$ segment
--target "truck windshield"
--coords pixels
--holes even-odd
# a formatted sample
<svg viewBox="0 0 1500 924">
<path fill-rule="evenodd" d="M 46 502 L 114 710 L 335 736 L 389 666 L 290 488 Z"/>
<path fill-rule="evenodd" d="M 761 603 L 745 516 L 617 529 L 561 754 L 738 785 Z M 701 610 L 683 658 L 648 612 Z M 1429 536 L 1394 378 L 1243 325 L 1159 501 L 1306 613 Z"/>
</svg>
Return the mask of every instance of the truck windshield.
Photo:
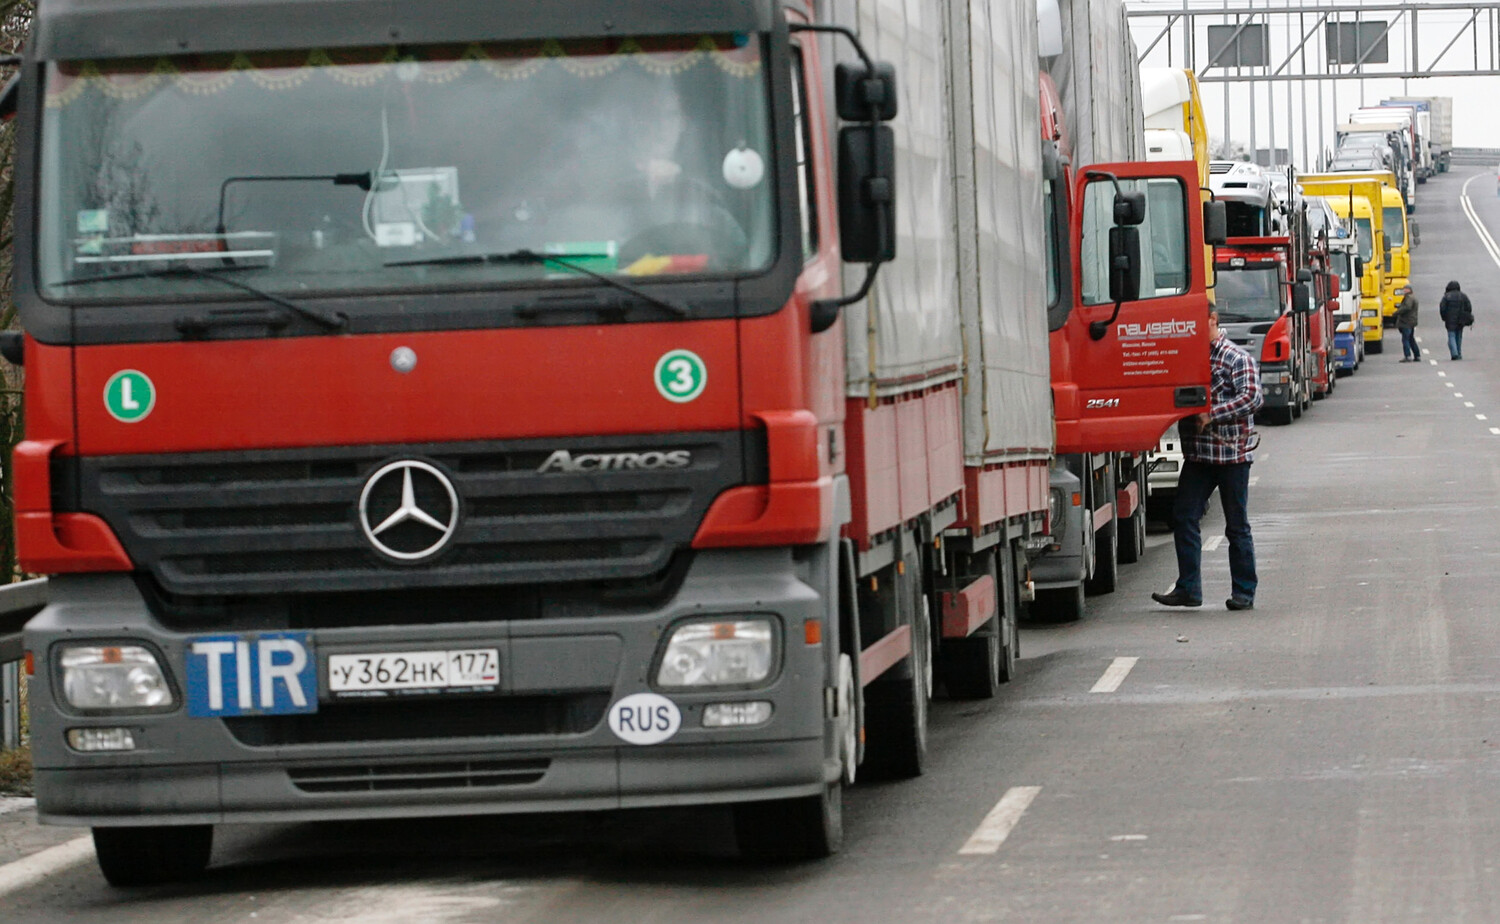
<svg viewBox="0 0 1500 924">
<path fill-rule="evenodd" d="M 1281 315 L 1281 287 L 1279 281 L 1279 267 L 1273 264 L 1265 267 L 1234 267 L 1220 263 L 1216 277 L 1216 301 L 1221 320 L 1226 323 L 1276 320 Z"/>
<path fill-rule="evenodd" d="M 1339 278 L 1342 291 L 1352 291 L 1354 283 L 1352 276 L 1352 262 L 1347 251 L 1335 251 L 1330 254 L 1330 261 L 1333 270 Z"/>
<path fill-rule="evenodd" d="M 39 277 L 46 297 L 76 302 L 129 298 L 223 297 L 223 290 L 190 273 L 150 272 L 180 266 L 227 269 L 262 290 L 308 295 L 489 286 L 581 277 L 548 261 L 462 260 L 463 256 L 533 251 L 606 275 L 743 274 L 764 268 L 774 259 L 775 215 L 767 84 L 759 44 L 739 35 L 629 40 L 281 52 L 48 64 L 40 179 Z"/>
<path fill-rule="evenodd" d="M 1400 247 L 1405 245 L 1405 235 L 1404 206 L 1388 206 L 1383 208 L 1384 222 L 1392 247 Z"/>
</svg>

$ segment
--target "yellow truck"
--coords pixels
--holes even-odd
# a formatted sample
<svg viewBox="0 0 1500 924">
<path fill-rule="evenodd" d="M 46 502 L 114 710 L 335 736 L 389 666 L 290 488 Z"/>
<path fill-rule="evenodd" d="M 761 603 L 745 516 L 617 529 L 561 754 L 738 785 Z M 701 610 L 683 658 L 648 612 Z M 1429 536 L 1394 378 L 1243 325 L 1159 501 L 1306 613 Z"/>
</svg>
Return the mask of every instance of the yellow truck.
<svg viewBox="0 0 1500 924">
<path fill-rule="evenodd" d="M 1395 260 L 1385 228 L 1383 176 L 1346 173 L 1304 174 L 1297 179 L 1305 195 L 1326 196 L 1340 219 L 1353 219 L 1358 239 L 1357 257 L 1362 262 L 1360 316 L 1367 353 L 1381 353 L 1383 348 L 1384 312 L 1387 278 L 1395 267 Z M 1390 188 L 1395 190 L 1394 177 L 1391 175 Z"/>
<path fill-rule="evenodd" d="M 1382 206 L 1385 235 L 1390 244 L 1389 256 L 1384 293 L 1384 316 L 1387 326 L 1393 326 L 1396 304 L 1400 301 L 1399 290 L 1407 284 L 1410 277 L 1410 251 L 1413 239 L 1409 231 L 1409 219 L 1401 193 L 1395 186 L 1382 182 Z"/>
</svg>

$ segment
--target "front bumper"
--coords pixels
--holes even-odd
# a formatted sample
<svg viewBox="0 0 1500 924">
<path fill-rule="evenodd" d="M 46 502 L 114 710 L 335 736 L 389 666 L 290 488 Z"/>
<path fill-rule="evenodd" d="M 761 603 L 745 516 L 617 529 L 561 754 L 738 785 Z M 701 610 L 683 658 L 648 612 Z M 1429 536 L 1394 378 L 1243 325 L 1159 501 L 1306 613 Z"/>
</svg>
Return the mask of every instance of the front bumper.
<svg viewBox="0 0 1500 924">
<path fill-rule="evenodd" d="M 1277 364 L 1263 364 L 1261 368 L 1261 383 L 1265 408 L 1283 408 L 1291 405 L 1296 400 L 1295 387 L 1290 367 L 1283 363 Z"/>
<path fill-rule="evenodd" d="M 55 646 L 62 642 L 144 643 L 158 651 L 183 703 L 184 664 L 193 637 L 225 631 L 178 632 L 156 620 L 130 577 L 101 575 L 53 579 L 51 603 L 28 625 L 24 641 L 38 663 L 31 687 L 32 733 L 39 818 L 50 824 L 135 825 L 286 821 L 619 808 L 758 800 L 815 794 L 839 773 L 837 750 L 823 712 L 834 630 L 826 625 L 823 644 L 807 645 L 802 624 L 826 617 L 828 605 L 813 566 L 787 549 L 699 552 L 678 592 L 658 609 L 570 619 L 506 620 L 312 629 L 321 694 L 326 697 L 327 658 L 334 654 L 491 646 L 500 652 L 500 688 L 492 695 L 321 702 L 316 713 L 295 715 L 193 718 L 183 709 L 156 715 L 81 716 L 59 701 L 53 671 Z M 648 679 L 669 626 L 683 619 L 746 613 L 770 615 L 779 628 L 780 656 L 768 682 L 751 690 L 688 693 L 653 691 Z M 665 743 L 637 747 L 616 736 L 605 719 L 608 704 L 644 692 L 662 692 L 680 710 L 681 728 Z M 701 725 L 707 704 L 769 700 L 775 709 L 769 722 L 752 728 L 707 729 Z M 78 753 L 65 744 L 68 728 L 129 727 L 137 744 L 133 752 Z"/>
</svg>

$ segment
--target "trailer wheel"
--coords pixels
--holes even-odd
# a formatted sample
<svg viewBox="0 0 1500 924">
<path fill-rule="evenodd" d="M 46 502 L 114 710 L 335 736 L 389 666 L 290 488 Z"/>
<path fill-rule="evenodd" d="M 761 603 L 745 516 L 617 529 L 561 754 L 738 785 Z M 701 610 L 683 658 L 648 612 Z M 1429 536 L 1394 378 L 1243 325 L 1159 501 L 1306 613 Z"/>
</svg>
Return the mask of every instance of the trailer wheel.
<svg viewBox="0 0 1500 924">
<path fill-rule="evenodd" d="M 1036 591 L 1036 598 L 1029 611 L 1037 622 L 1069 622 L 1081 620 L 1086 608 L 1085 594 L 1083 583 L 1071 587 Z"/>
<path fill-rule="evenodd" d="M 734 817 L 736 840 L 741 853 L 747 859 L 767 863 L 794 863 L 825 858 L 839 852 L 843 840 L 842 783 L 834 782 L 826 786 L 822 794 L 782 800 L 741 803 L 734 806 Z"/>
<path fill-rule="evenodd" d="M 1022 605 L 1020 597 L 1020 590 L 1013 548 L 1008 546 L 999 551 L 1000 564 L 999 571 L 1002 584 L 1001 638 L 1002 644 L 999 661 L 999 678 L 1001 682 L 1009 682 L 1017 676 L 1016 663 L 1020 656 L 1019 627 Z"/>
<path fill-rule="evenodd" d="M 212 850 L 213 825 L 189 825 L 185 826 L 112 827 L 94 827 L 92 831 L 97 860 L 104 877 L 112 886 L 125 887 L 162 884 L 195 878 L 207 868 Z"/>
<path fill-rule="evenodd" d="M 899 589 L 897 597 L 911 631 L 911 649 L 903 675 L 877 680 L 864 690 L 866 732 L 865 759 L 867 775 L 885 779 L 911 778 L 923 774 L 927 747 L 928 703 L 933 686 L 932 637 L 930 620 L 918 556 L 907 556 L 906 574 L 895 573 Z"/>
<path fill-rule="evenodd" d="M 997 583 L 997 613 L 966 638 L 942 639 L 939 651 L 941 672 L 948 694 L 957 699 L 991 699 L 998 693 L 1001 677 L 1002 638 L 1004 630 L 1004 602 L 998 598 L 1005 590 L 996 576 L 995 556 L 988 556 L 986 567 L 980 572 L 970 572 L 963 580 L 987 573 Z"/>
</svg>

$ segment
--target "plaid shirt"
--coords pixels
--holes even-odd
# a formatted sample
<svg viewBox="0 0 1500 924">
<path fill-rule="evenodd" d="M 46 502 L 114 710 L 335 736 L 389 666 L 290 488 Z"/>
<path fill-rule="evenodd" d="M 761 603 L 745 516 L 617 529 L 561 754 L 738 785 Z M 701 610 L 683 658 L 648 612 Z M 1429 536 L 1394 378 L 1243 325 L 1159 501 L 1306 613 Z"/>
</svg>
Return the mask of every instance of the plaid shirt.
<svg viewBox="0 0 1500 924">
<path fill-rule="evenodd" d="M 1209 425 L 1200 429 L 1193 417 L 1182 421 L 1179 426 L 1185 460 L 1213 464 L 1231 464 L 1253 462 L 1254 430 L 1253 415 L 1264 403 L 1257 364 L 1248 353 L 1222 335 L 1210 347 L 1211 384 Z"/>
</svg>

